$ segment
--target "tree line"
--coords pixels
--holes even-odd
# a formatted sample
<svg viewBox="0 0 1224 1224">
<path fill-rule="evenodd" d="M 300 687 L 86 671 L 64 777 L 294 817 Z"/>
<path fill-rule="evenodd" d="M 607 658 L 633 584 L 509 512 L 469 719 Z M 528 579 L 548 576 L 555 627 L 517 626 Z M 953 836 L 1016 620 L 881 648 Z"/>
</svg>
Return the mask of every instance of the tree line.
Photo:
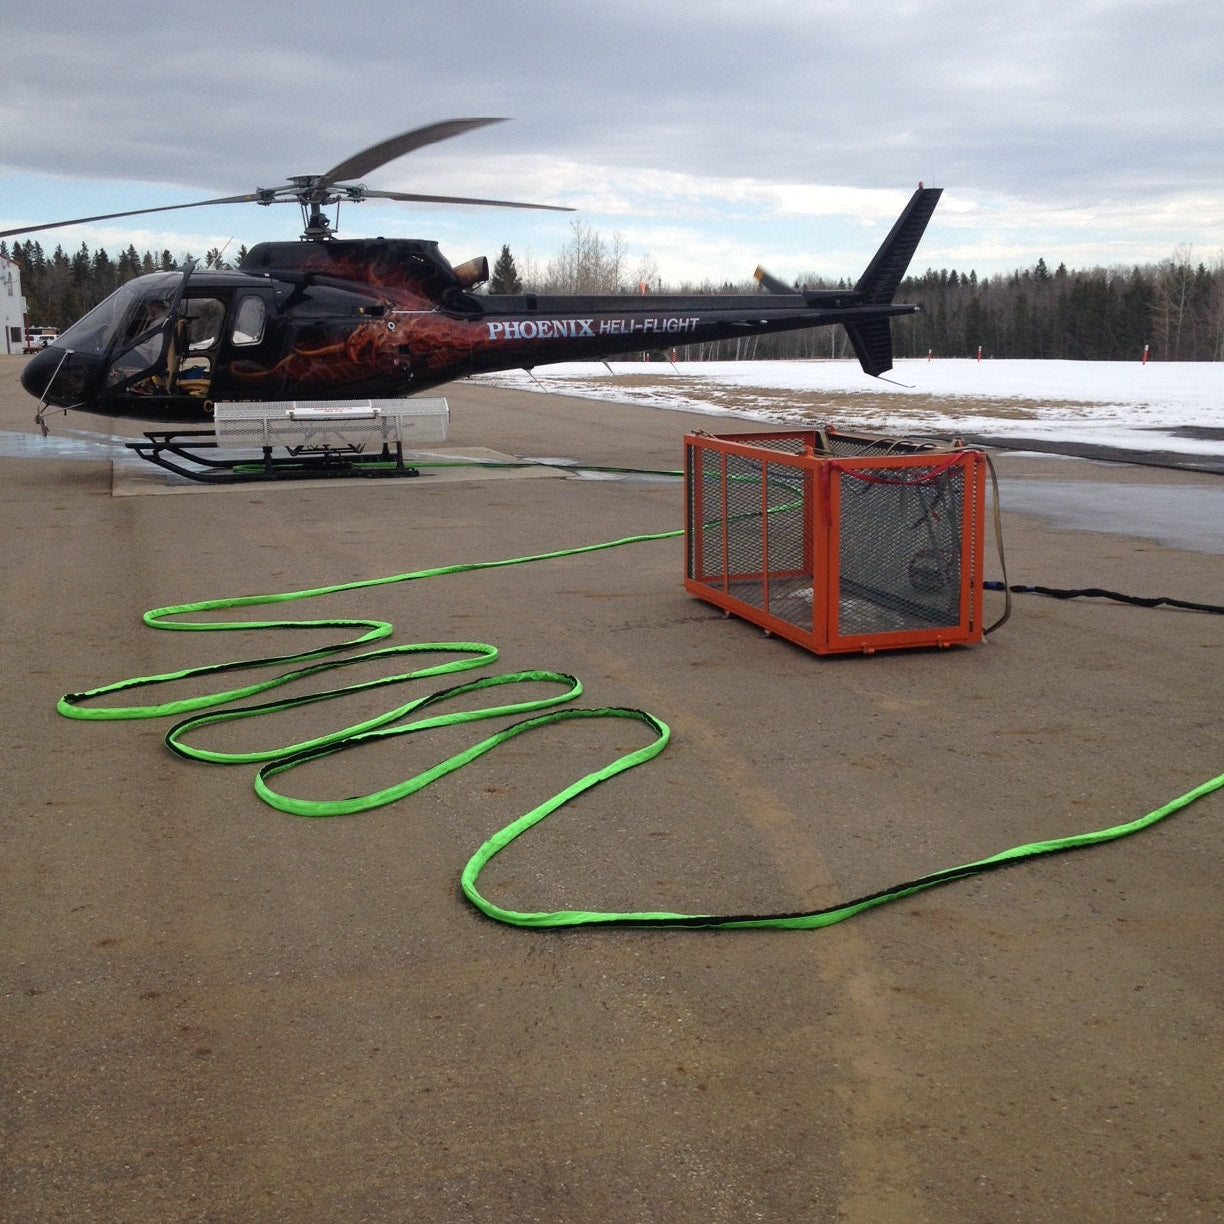
<svg viewBox="0 0 1224 1224">
<path fill-rule="evenodd" d="M 1154 359 L 1169 361 L 1215 361 L 1224 359 L 1224 262 L 1210 269 L 1203 262 L 1193 263 L 1189 251 L 1181 250 L 1157 265 L 1071 271 L 1061 264 L 1052 273 L 1042 259 L 1033 268 L 979 281 L 974 273 L 930 272 L 903 281 L 900 299 L 923 303 L 924 313 L 900 320 L 894 334 L 898 355 L 972 357 L 980 350 L 983 357 L 1106 360 L 1139 360 L 1147 350 Z"/>
<path fill-rule="evenodd" d="M 1062 263 L 1052 272 L 1042 258 L 1033 267 L 979 279 L 974 271 L 930 270 L 903 280 L 897 299 L 922 304 L 922 313 L 894 320 L 894 345 L 898 357 L 1056 358 L 1090 360 L 1138 360 L 1147 352 L 1154 361 L 1224 361 L 1224 259 L 1209 267 L 1182 247 L 1158 265 L 1069 270 Z M 755 283 L 663 285 L 649 258 L 632 260 L 620 235 L 607 239 L 580 221 L 572 222 L 570 239 L 554 258 L 542 264 L 529 256 L 519 260 L 503 245 L 487 290 L 496 293 L 744 293 L 757 291 Z M 170 251 L 138 253 L 132 245 L 117 256 L 83 245 L 69 256 L 59 245 L 49 255 L 36 240 L 0 245 L 0 251 L 19 266 L 31 324 L 63 329 L 125 281 L 148 272 L 180 269 L 191 256 L 176 259 Z M 687 346 L 676 351 L 679 359 L 697 360 L 826 358 L 848 356 L 848 343 L 841 329 L 814 330 Z M 239 248 L 230 264 L 215 248 L 204 255 L 203 266 L 225 267 L 240 263 L 246 248 Z M 795 287 L 832 288 L 849 285 L 808 276 Z"/>
<path fill-rule="evenodd" d="M 975 271 L 931 270 L 903 279 L 897 300 L 921 304 L 922 312 L 894 320 L 894 348 L 899 357 L 1057 358 L 1087 360 L 1138 360 L 1146 354 L 1156 360 L 1224 361 L 1224 258 L 1210 268 L 1194 260 L 1188 248 L 1178 248 L 1169 259 L 1155 265 L 1071 271 L 1062 263 L 1052 272 L 1043 258 L 1032 268 L 979 279 Z M 530 259 L 520 268 L 507 246 L 503 247 L 490 283 L 491 293 L 592 293 L 653 291 L 704 294 L 755 292 L 755 282 L 663 286 L 648 259 L 631 264 L 619 235 L 608 241 L 576 219 L 565 249 L 543 266 Z M 677 350 L 677 358 L 695 360 L 828 358 L 850 356 L 848 339 L 840 328 L 757 336 L 688 346 Z M 850 288 L 847 284 L 806 275 L 795 288 Z"/>
</svg>

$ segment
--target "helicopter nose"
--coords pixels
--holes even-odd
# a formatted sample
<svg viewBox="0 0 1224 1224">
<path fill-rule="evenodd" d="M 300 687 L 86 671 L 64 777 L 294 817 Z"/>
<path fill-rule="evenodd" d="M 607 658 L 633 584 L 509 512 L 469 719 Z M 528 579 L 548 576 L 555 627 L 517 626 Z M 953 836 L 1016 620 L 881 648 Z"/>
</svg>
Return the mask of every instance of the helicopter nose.
<svg viewBox="0 0 1224 1224">
<path fill-rule="evenodd" d="M 100 367 L 100 361 L 87 355 L 51 345 L 32 356 L 26 364 L 20 376 L 23 387 L 28 393 L 50 405 L 67 408 L 79 405 L 86 399 L 88 390 Z"/>
</svg>

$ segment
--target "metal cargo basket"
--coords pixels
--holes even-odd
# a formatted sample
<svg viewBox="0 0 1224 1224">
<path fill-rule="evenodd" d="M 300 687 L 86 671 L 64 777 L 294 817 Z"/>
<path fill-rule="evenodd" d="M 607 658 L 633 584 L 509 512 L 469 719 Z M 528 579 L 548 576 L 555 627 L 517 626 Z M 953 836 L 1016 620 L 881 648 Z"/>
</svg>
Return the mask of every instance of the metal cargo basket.
<svg viewBox="0 0 1224 1224">
<path fill-rule="evenodd" d="M 214 426 L 219 446 L 287 447 L 293 454 L 326 452 L 359 453 L 378 448 L 409 447 L 415 444 L 445 442 L 448 433 L 449 411 L 446 399 L 384 399 L 380 400 L 219 402 L 214 407 Z"/>
<path fill-rule="evenodd" d="M 819 654 L 969 643 L 982 640 L 983 550 L 986 460 L 978 451 L 847 434 L 828 429 L 712 436 L 701 433 L 685 436 L 686 589 L 695 596 Z"/>
</svg>

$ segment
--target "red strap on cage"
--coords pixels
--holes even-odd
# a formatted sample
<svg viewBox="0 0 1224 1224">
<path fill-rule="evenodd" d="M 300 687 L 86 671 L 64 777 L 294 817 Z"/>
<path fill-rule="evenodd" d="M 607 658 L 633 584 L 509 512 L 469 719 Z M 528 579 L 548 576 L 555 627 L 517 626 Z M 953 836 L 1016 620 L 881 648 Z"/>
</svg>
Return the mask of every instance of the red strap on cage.
<svg viewBox="0 0 1224 1224">
<path fill-rule="evenodd" d="M 865 469 L 847 466 L 845 461 L 831 460 L 830 464 L 833 469 L 856 479 L 871 483 L 885 485 L 921 485 L 933 483 L 949 469 L 959 464 L 963 456 L 962 452 L 954 452 L 938 465 L 912 477 L 891 478 L 875 475 Z"/>
</svg>

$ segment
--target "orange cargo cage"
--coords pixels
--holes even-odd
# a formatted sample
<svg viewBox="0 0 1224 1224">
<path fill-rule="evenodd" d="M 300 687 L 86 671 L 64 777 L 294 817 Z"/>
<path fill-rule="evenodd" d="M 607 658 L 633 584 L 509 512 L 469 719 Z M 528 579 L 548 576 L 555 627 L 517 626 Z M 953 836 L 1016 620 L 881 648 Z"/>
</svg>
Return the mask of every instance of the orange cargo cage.
<svg viewBox="0 0 1224 1224">
<path fill-rule="evenodd" d="M 685 436 L 686 591 L 818 654 L 971 643 L 982 640 L 983 555 L 986 460 L 979 451 L 843 433 L 829 428 L 713 436 L 700 433 Z"/>
</svg>

